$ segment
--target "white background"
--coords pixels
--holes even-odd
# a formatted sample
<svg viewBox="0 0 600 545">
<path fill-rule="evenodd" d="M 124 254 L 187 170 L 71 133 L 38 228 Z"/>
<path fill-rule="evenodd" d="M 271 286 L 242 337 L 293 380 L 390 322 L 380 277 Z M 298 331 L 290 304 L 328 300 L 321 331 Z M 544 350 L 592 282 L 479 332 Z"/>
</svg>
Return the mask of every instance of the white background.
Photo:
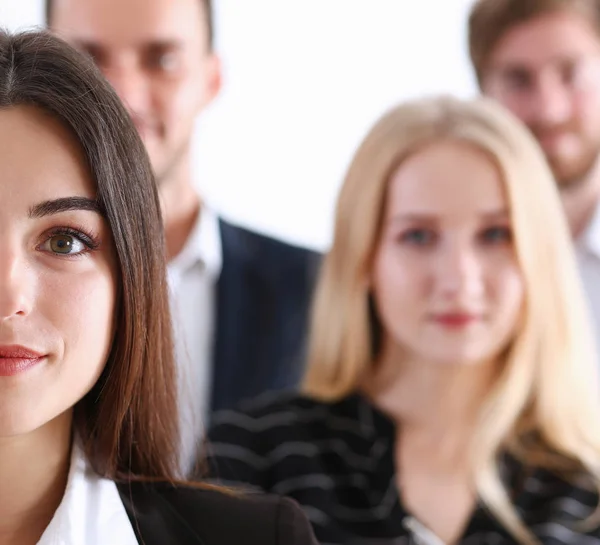
<svg viewBox="0 0 600 545">
<path fill-rule="evenodd" d="M 424 94 L 446 93 L 470 97 L 476 90 L 466 51 L 465 21 L 470 0 L 216 0 L 217 46 L 224 61 L 225 85 L 221 96 L 199 122 L 195 156 L 198 184 L 208 201 L 225 216 L 263 232 L 318 249 L 326 248 L 330 240 L 336 194 L 352 153 L 372 123 L 386 109 L 400 100 Z M 0 0 L 0 25 L 14 30 L 42 23 L 42 0 Z"/>
</svg>

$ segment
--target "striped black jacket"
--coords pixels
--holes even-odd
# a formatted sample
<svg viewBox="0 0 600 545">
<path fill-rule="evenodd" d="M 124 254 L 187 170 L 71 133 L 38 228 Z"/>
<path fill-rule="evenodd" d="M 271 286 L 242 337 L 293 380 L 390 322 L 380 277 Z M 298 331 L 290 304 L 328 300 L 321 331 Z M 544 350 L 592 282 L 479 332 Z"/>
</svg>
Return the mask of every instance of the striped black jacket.
<svg viewBox="0 0 600 545">
<path fill-rule="evenodd" d="M 291 497 L 303 507 L 321 544 L 374 545 L 428 544 L 434 542 L 420 539 L 411 531 L 413 519 L 401 503 L 394 476 L 394 424 L 362 396 L 353 395 L 333 404 L 321 403 L 300 395 L 281 395 L 257 400 L 240 411 L 226 411 L 216 415 L 208 438 L 209 470 L 213 479 L 226 485 L 240 485 Z M 502 465 L 505 482 L 514 499 L 514 504 L 528 528 L 546 545 L 600 545 L 600 529 L 583 534 L 575 525 L 592 513 L 598 501 L 598 495 L 582 482 L 572 483 L 540 469 L 529 470 L 507 457 Z M 479 504 L 459 541 L 463 545 L 503 545 L 515 542 L 484 506 Z"/>
</svg>

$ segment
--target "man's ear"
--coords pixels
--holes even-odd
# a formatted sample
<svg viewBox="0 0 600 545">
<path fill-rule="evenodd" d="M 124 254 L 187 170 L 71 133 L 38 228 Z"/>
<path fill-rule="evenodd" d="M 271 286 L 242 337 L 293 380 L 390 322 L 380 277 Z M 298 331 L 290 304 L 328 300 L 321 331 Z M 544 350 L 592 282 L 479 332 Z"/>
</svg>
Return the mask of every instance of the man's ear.
<svg viewBox="0 0 600 545">
<path fill-rule="evenodd" d="M 201 99 L 201 103 L 197 106 L 202 109 L 212 102 L 220 92 L 222 87 L 222 65 L 221 60 L 217 54 L 210 53 L 205 61 L 205 91 Z"/>
</svg>

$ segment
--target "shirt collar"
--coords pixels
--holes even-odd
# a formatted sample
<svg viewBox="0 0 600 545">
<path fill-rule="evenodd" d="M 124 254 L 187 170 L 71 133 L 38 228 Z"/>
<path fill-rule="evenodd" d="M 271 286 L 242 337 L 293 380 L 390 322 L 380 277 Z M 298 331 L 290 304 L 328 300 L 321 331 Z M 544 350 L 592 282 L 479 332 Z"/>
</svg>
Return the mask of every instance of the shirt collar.
<svg viewBox="0 0 600 545">
<path fill-rule="evenodd" d="M 600 202 L 597 206 L 589 223 L 578 242 L 578 246 L 580 246 L 595 256 L 600 258 Z"/>
<path fill-rule="evenodd" d="M 169 264 L 169 268 L 180 271 L 186 270 L 194 266 L 200 262 L 210 274 L 216 276 L 220 273 L 222 264 L 222 249 L 218 218 L 216 214 L 210 207 L 203 205 L 198 218 L 182 250 Z"/>
<path fill-rule="evenodd" d="M 90 467 L 80 446 L 75 442 L 73 446 L 67 485 L 64 496 L 49 525 L 37 545 L 99 545 L 112 544 L 127 545 L 138 545 L 137 540 L 116 485 L 113 481 L 98 476 Z"/>
</svg>

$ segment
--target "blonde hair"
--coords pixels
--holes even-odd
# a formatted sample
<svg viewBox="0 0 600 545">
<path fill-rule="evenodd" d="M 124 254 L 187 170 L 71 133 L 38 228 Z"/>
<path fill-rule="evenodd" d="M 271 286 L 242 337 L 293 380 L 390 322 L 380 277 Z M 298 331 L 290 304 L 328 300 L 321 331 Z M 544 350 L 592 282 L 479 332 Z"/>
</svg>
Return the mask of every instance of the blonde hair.
<svg viewBox="0 0 600 545">
<path fill-rule="evenodd" d="M 406 103 L 391 110 L 377 122 L 355 153 L 339 195 L 332 248 L 325 259 L 317 287 L 311 325 L 308 366 L 304 387 L 306 394 L 331 402 L 360 389 L 364 375 L 372 370 L 375 340 L 380 326 L 370 306 L 368 279 L 380 230 L 380 224 L 389 177 L 407 157 L 431 143 L 443 141 L 463 142 L 486 153 L 502 174 L 511 215 L 516 256 L 526 289 L 522 324 L 510 346 L 499 377 L 487 399 L 472 446 L 474 479 L 478 494 L 516 539 L 522 544 L 537 543 L 520 520 L 499 477 L 498 456 L 506 449 L 524 462 L 556 472 L 587 471 L 593 478 L 595 487 L 600 489 L 600 427 L 595 350 L 568 227 L 553 179 L 539 146 L 520 122 L 499 105 L 485 98 L 469 101 L 440 97 Z"/>
<path fill-rule="evenodd" d="M 495 46 L 505 33 L 515 26 L 541 16 L 567 10 L 582 14 L 588 21 L 592 22 L 600 35 L 600 0 L 477 0 L 472 6 L 468 20 L 468 41 L 470 58 L 480 85 L 481 86 L 487 62 Z"/>
</svg>

